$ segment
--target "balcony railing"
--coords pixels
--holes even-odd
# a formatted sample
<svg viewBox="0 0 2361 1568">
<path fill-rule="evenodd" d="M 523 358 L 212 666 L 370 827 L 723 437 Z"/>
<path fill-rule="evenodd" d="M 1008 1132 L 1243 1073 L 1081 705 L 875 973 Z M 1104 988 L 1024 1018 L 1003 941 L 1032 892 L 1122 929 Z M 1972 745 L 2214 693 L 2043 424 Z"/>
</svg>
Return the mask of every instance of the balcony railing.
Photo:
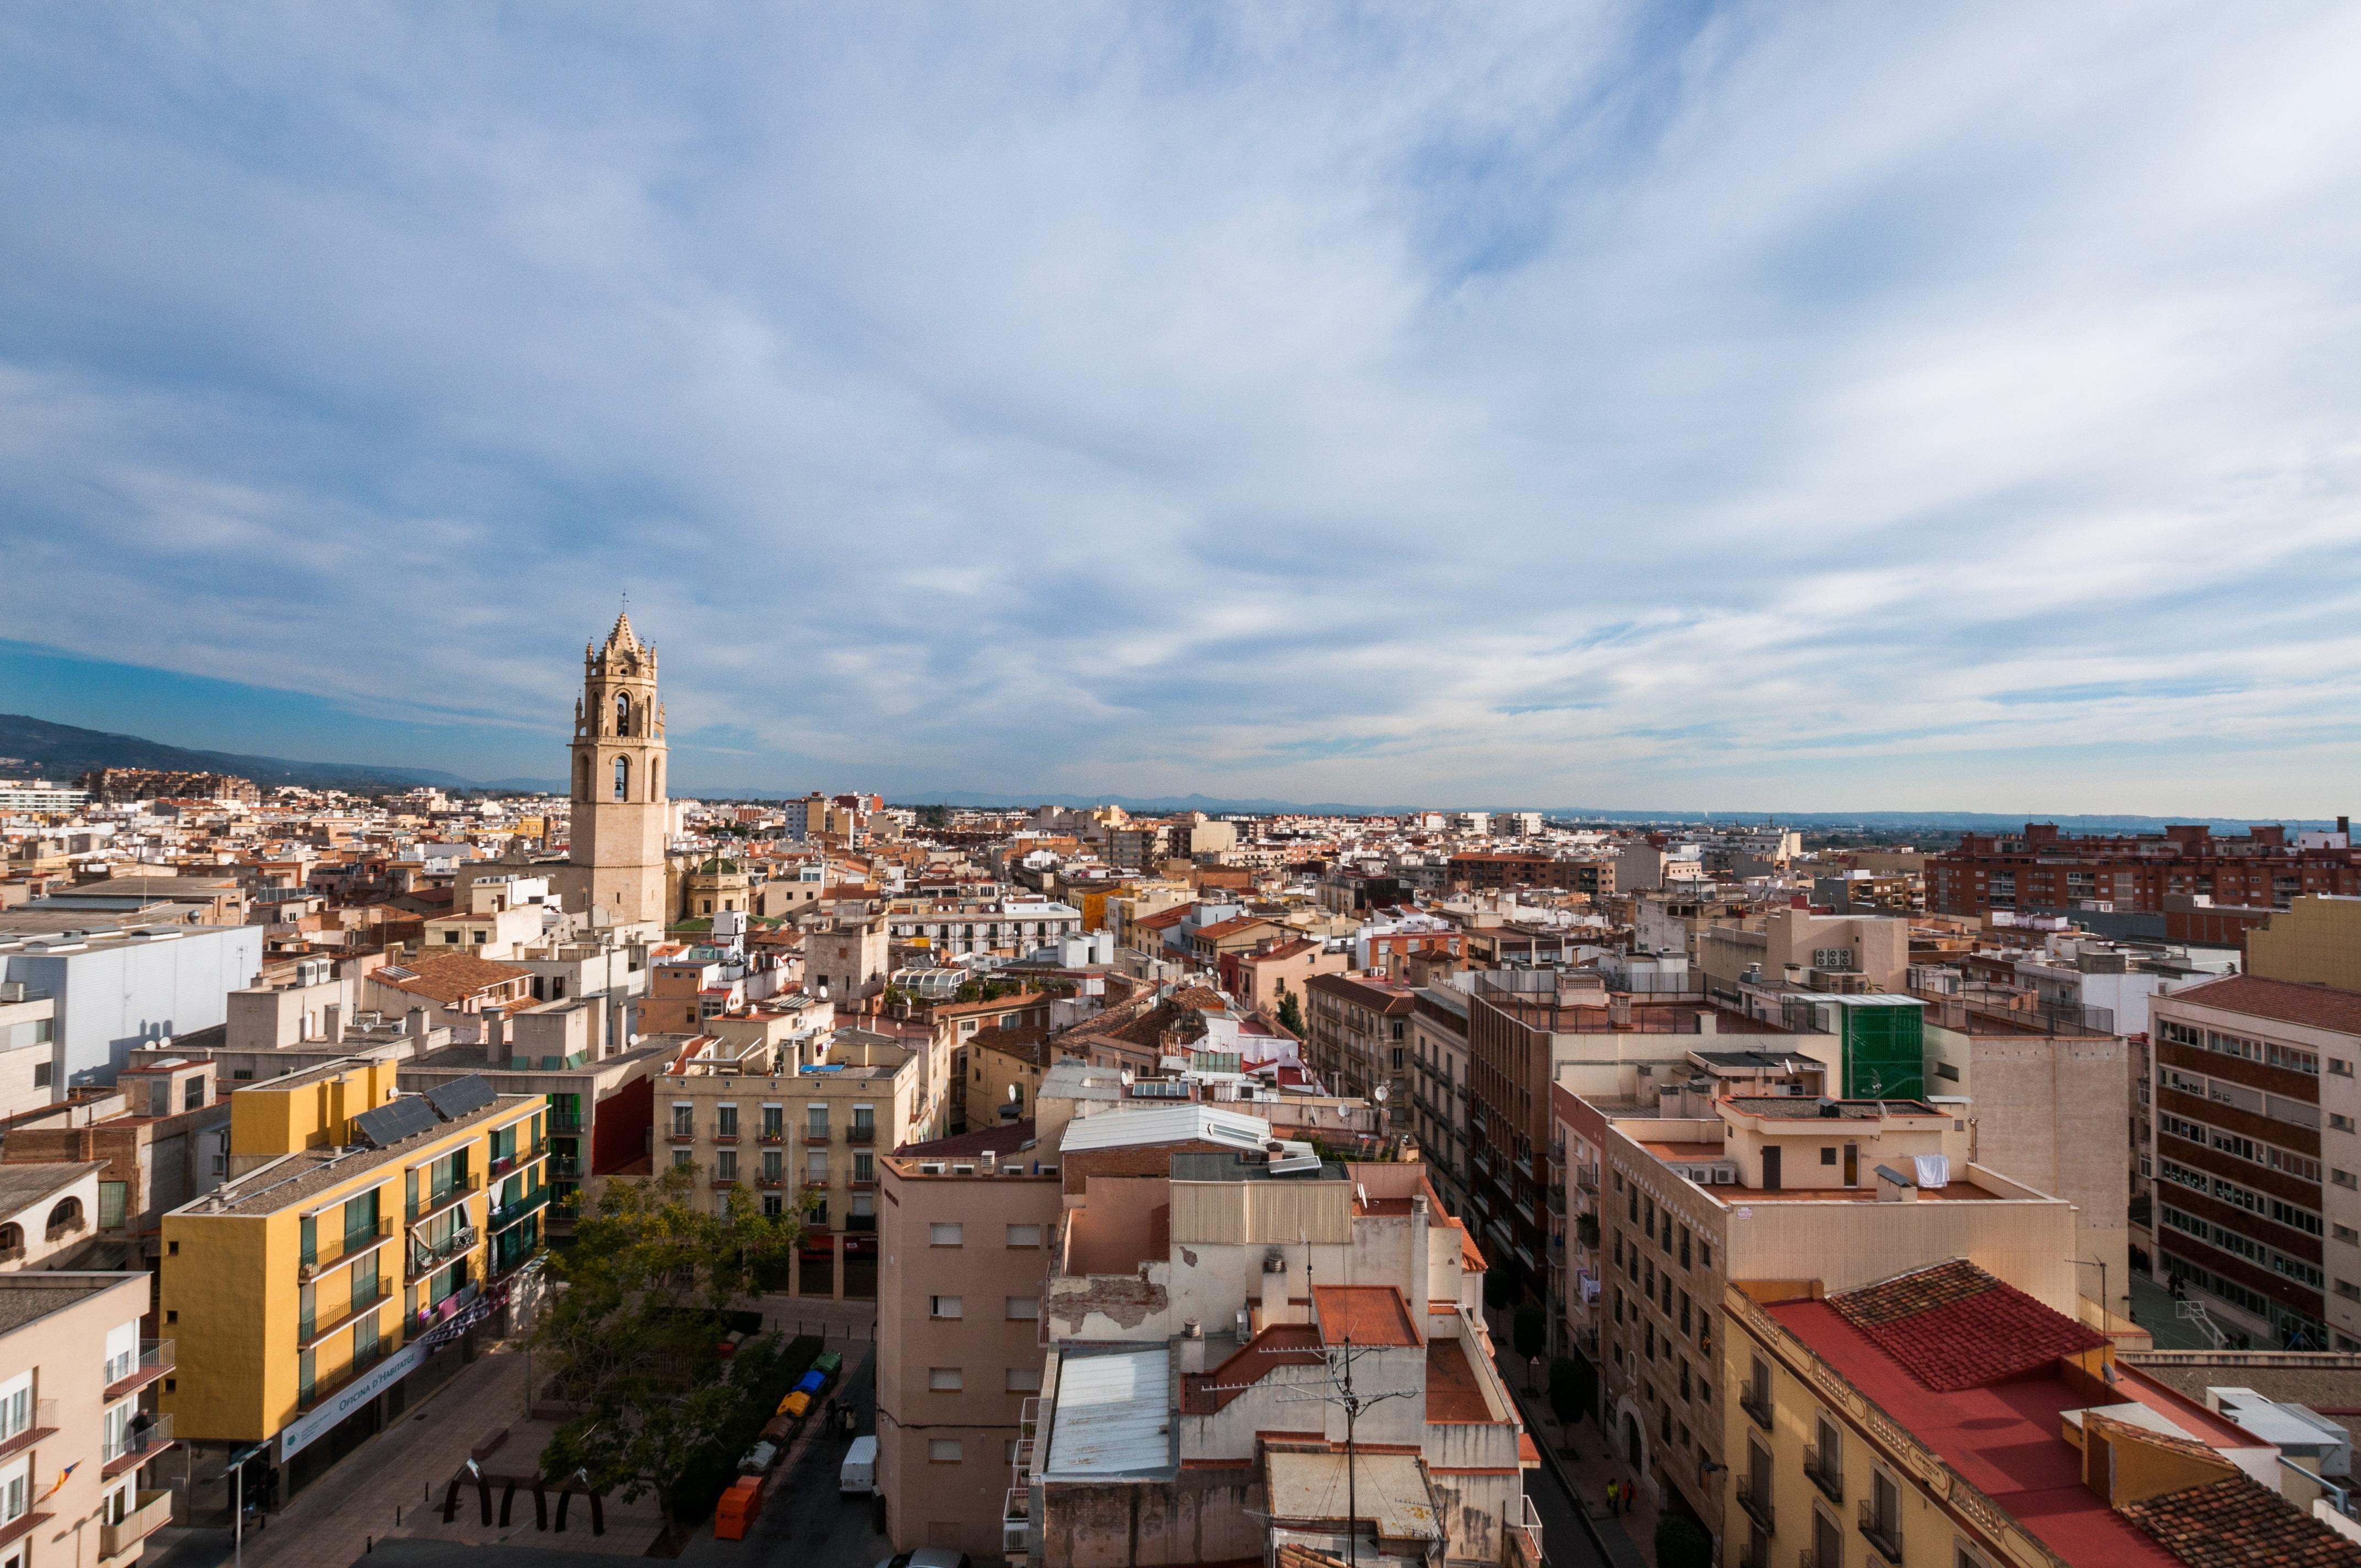
<svg viewBox="0 0 2361 1568">
<path fill-rule="evenodd" d="M 857 1146 L 873 1145 L 875 1138 L 875 1127 L 873 1124 L 865 1124 L 857 1123 L 846 1130 L 846 1140 L 848 1144 Z"/>
<path fill-rule="evenodd" d="M 363 1355 L 357 1355 L 332 1380 L 324 1384 L 315 1383 L 308 1389 L 298 1387 L 298 1414 L 304 1414 L 315 1410 L 346 1387 L 364 1377 L 392 1352 L 390 1341 L 381 1340 Z"/>
<path fill-rule="evenodd" d="M 541 1248 L 535 1247 L 519 1247 L 503 1260 L 496 1257 L 488 1264 L 487 1283 L 497 1281 L 513 1273 L 541 1255 Z"/>
<path fill-rule="evenodd" d="M 370 1228 L 359 1231 L 348 1230 L 345 1233 L 343 1248 L 335 1255 L 324 1260 L 299 1261 L 298 1275 L 299 1282 L 310 1282 L 355 1260 L 390 1238 L 392 1233 L 392 1221 L 381 1218 Z"/>
<path fill-rule="evenodd" d="M 48 1225 L 44 1233 L 46 1242 L 54 1243 L 78 1234 L 88 1228 L 86 1220 L 79 1214 Z"/>
<path fill-rule="evenodd" d="M 588 1127 L 588 1121 L 581 1114 L 554 1112 L 549 1114 L 548 1128 L 553 1135 L 575 1135 L 583 1133 Z"/>
<path fill-rule="evenodd" d="M 848 1215 L 845 1219 L 845 1230 L 850 1234 L 869 1234 L 876 1232 L 877 1221 L 875 1214 L 866 1215 Z"/>
<path fill-rule="evenodd" d="M 1510 1543 L 1522 1568 L 1542 1568 L 1545 1561 L 1543 1547 L 1543 1526 L 1532 1497 L 1528 1494 L 1521 1496 L 1521 1516 L 1509 1529 Z"/>
<path fill-rule="evenodd" d="M 712 1139 L 716 1144 L 735 1145 L 740 1141 L 740 1135 L 734 1124 L 725 1129 L 718 1124 L 712 1135 Z"/>
<path fill-rule="evenodd" d="M 548 1159 L 547 1173 L 551 1179 L 572 1181 L 581 1179 L 582 1163 L 578 1156 L 554 1155 Z"/>
<path fill-rule="evenodd" d="M 1858 1508 L 1858 1527 L 1861 1533 L 1876 1552 L 1889 1563 L 1898 1565 L 1903 1563 L 1903 1544 L 1899 1519 L 1883 1514 L 1872 1500 L 1863 1499 Z"/>
<path fill-rule="evenodd" d="M 1844 1498 L 1844 1486 L 1840 1468 L 1833 1459 L 1824 1463 L 1817 1445 L 1807 1445 L 1805 1451 L 1804 1470 L 1806 1476 L 1833 1504 L 1840 1506 Z"/>
<path fill-rule="evenodd" d="M 1740 1506 L 1766 1536 L 1775 1532 L 1774 1513 L 1772 1487 L 1766 1483 L 1758 1486 L 1755 1476 L 1741 1474 L 1736 1480 L 1736 1497 Z"/>
<path fill-rule="evenodd" d="M 486 1229 L 488 1235 L 509 1228 L 546 1205 L 551 1195 L 546 1188 L 537 1190 L 520 1200 L 495 1208 L 490 1214 Z"/>
<path fill-rule="evenodd" d="M 807 1125 L 803 1133 L 803 1141 L 808 1144 L 829 1144 L 831 1140 L 831 1129 L 825 1125 L 814 1126 Z"/>
<path fill-rule="evenodd" d="M 29 1425 L 0 1441 L 0 1459 L 15 1453 L 55 1433 L 59 1428 L 59 1401 L 53 1398 L 34 1401 Z"/>
<path fill-rule="evenodd" d="M 696 1141 L 697 1134 L 694 1126 L 674 1124 L 665 1135 L 669 1142 L 676 1144 L 690 1144 Z"/>
<path fill-rule="evenodd" d="M 408 1207 L 406 1218 L 409 1224 L 415 1225 L 429 1220 L 481 1190 L 483 1179 L 479 1173 L 470 1173 L 442 1188 L 432 1191 L 420 1203 Z"/>
<path fill-rule="evenodd" d="M 138 1491 L 136 1495 L 135 1505 L 120 1521 L 101 1524 L 99 1556 L 104 1560 L 122 1555 L 170 1521 L 173 1494 L 168 1489 Z"/>
<path fill-rule="evenodd" d="M 548 1152 L 545 1140 L 517 1150 L 507 1156 L 493 1159 L 489 1168 L 488 1174 L 489 1178 L 496 1179 L 513 1172 L 544 1157 Z"/>
<path fill-rule="evenodd" d="M 784 1144 L 786 1140 L 786 1134 L 784 1126 L 776 1128 L 766 1127 L 759 1135 L 761 1142 L 767 1144 Z"/>
<path fill-rule="evenodd" d="M 110 1403 L 160 1377 L 176 1367 L 176 1342 L 167 1340 L 142 1340 L 136 1357 L 126 1357 L 122 1363 L 109 1364 L 104 1398 Z"/>
<path fill-rule="evenodd" d="M 174 1446 L 173 1418 L 170 1413 L 153 1417 L 144 1429 L 127 1430 L 118 1437 L 102 1442 L 102 1475 L 110 1477 L 142 1464 Z"/>
<path fill-rule="evenodd" d="M 427 1277 L 474 1248 L 480 1239 L 479 1233 L 472 1226 L 458 1226 L 441 1243 L 429 1244 L 414 1234 L 412 1238 L 408 1280 L 413 1283 Z"/>
<path fill-rule="evenodd" d="M 1022 1558 L 1029 1553 L 1031 1515 L 1028 1486 L 1019 1486 L 1009 1488 L 1005 1494 L 1001 1523 L 1004 1555 L 1013 1559 Z"/>
<path fill-rule="evenodd" d="M 1773 1422 L 1770 1399 L 1767 1392 L 1749 1388 L 1741 1391 L 1739 1401 L 1742 1409 L 1760 1429 L 1767 1432 L 1773 1430 Z"/>
</svg>

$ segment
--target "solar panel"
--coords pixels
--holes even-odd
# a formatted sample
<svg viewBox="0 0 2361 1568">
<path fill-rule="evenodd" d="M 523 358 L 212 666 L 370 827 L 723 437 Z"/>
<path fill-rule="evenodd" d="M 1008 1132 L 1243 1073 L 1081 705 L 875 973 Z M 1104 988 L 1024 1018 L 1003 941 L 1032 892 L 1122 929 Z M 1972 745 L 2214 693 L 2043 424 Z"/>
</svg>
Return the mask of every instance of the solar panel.
<svg viewBox="0 0 2361 1568">
<path fill-rule="evenodd" d="M 493 1103 L 495 1099 L 494 1091 L 480 1076 L 471 1075 L 438 1086 L 425 1091 L 424 1098 L 432 1106 L 434 1113 L 445 1121 L 454 1121 Z"/>
<path fill-rule="evenodd" d="M 386 1149 L 405 1139 L 434 1129 L 437 1119 L 422 1098 L 405 1095 L 355 1117 L 354 1127 L 371 1146 Z"/>
</svg>

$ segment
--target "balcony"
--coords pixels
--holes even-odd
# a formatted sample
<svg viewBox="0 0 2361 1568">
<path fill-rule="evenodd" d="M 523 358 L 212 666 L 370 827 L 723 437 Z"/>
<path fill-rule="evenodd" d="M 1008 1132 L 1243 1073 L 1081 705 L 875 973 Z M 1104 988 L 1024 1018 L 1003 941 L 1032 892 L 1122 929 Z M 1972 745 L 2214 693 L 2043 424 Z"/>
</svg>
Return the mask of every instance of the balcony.
<svg viewBox="0 0 2361 1568">
<path fill-rule="evenodd" d="M 428 1244 L 414 1234 L 411 1240 L 408 1282 L 415 1283 L 427 1277 L 473 1249 L 480 1239 L 479 1234 L 473 1226 L 457 1226 L 442 1243 Z"/>
<path fill-rule="evenodd" d="M 1009 1488 L 1005 1493 L 1001 1522 L 1003 1554 L 1013 1561 L 1021 1560 L 1028 1555 L 1031 1520 L 1028 1486 L 1019 1486 Z"/>
<path fill-rule="evenodd" d="M 99 1555 L 102 1560 L 116 1557 L 133 1550 L 147 1537 L 169 1523 L 171 1518 L 172 1494 L 170 1490 L 137 1491 L 134 1506 L 119 1522 L 101 1524 Z"/>
<path fill-rule="evenodd" d="M 48 1226 L 44 1233 L 46 1242 L 56 1243 L 81 1233 L 88 1228 L 87 1221 L 78 1214 Z"/>
<path fill-rule="evenodd" d="M 711 1135 L 713 1142 L 719 1145 L 734 1146 L 740 1142 L 740 1135 L 733 1125 L 726 1131 L 718 1126 Z"/>
<path fill-rule="evenodd" d="M 298 1414 L 307 1414 L 317 1409 L 348 1387 L 363 1378 L 392 1352 L 389 1342 L 381 1341 L 364 1357 L 358 1355 L 331 1383 L 315 1384 L 307 1389 L 298 1387 Z"/>
<path fill-rule="evenodd" d="M 866 1215 L 847 1215 L 845 1221 L 845 1229 L 848 1234 L 874 1234 L 877 1228 L 877 1220 L 875 1214 Z"/>
<path fill-rule="evenodd" d="M 1804 1472 L 1806 1477 L 1831 1503 L 1840 1507 L 1844 1499 L 1844 1488 L 1841 1472 L 1834 1456 L 1823 1464 L 1817 1445 L 1807 1445 L 1805 1451 Z"/>
<path fill-rule="evenodd" d="M 857 1123 L 846 1130 L 846 1143 L 855 1146 L 871 1146 L 875 1142 L 875 1127 L 873 1124 L 865 1124 Z"/>
<path fill-rule="evenodd" d="M 669 1142 L 677 1145 L 689 1145 L 696 1141 L 697 1135 L 694 1126 L 675 1124 L 669 1130 L 665 1135 Z"/>
<path fill-rule="evenodd" d="M 1766 1478 L 1758 1483 L 1758 1478 L 1749 1474 L 1737 1477 L 1735 1494 L 1739 1505 L 1765 1536 L 1775 1533 L 1773 1489 Z"/>
<path fill-rule="evenodd" d="M 176 1446 L 171 1414 L 152 1417 L 148 1425 L 141 1430 L 126 1431 L 121 1437 L 102 1442 L 102 1477 L 109 1478 L 140 1466 Z"/>
<path fill-rule="evenodd" d="M 1773 1422 L 1769 1391 L 1749 1388 L 1741 1393 L 1739 1401 L 1741 1408 L 1763 1431 L 1768 1432 L 1773 1430 Z"/>
<path fill-rule="evenodd" d="M 489 1178 L 496 1179 L 522 1168 L 546 1155 L 548 1146 L 543 1141 L 493 1160 L 488 1169 Z"/>
<path fill-rule="evenodd" d="M 176 1345 L 173 1340 L 142 1340 L 136 1357 L 127 1356 L 108 1364 L 106 1370 L 107 1379 L 104 1398 L 111 1403 L 159 1379 L 176 1367 Z"/>
<path fill-rule="evenodd" d="M 511 1275 L 543 1254 L 539 1246 L 519 1248 L 504 1260 L 495 1259 L 488 1260 L 486 1283 L 494 1282 Z"/>
<path fill-rule="evenodd" d="M 783 1144 L 787 1140 L 784 1127 L 776 1128 L 766 1127 L 759 1135 L 760 1141 L 765 1144 Z"/>
<path fill-rule="evenodd" d="M 547 1171 L 549 1178 L 554 1180 L 577 1181 L 582 1178 L 583 1163 L 577 1156 L 554 1155 L 549 1157 Z"/>
<path fill-rule="evenodd" d="M 1898 1518 L 1880 1511 L 1872 1500 L 1865 1499 L 1859 1505 L 1858 1526 L 1860 1532 L 1876 1552 L 1887 1563 L 1897 1566 L 1903 1563 L 1903 1542 Z"/>
<path fill-rule="evenodd" d="M 392 1234 L 392 1221 L 380 1218 L 370 1230 L 348 1231 L 345 1234 L 342 1251 L 323 1262 L 313 1259 L 299 1261 L 298 1277 L 300 1282 L 312 1282 L 352 1262 L 383 1244 Z"/>
<path fill-rule="evenodd" d="M 1532 1496 L 1521 1495 L 1521 1517 L 1508 1527 L 1510 1559 L 1520 1568 L 1542 1568 L 1545 1562 L 1543 1547 L 1543 1527 Z"/>
<path fill-rule="evenodd" d="M 314 1319 L 299 1319 L 299 1349 L 311 1349 L 324 1343 L 365 1318 L 372 1318 L 392 1298 L 390 1281 L 381 1282 L 376 1294 L 357 1303 L 346 1303 L 346 1310 L 322 1325 Z"/>
<path fill-rule="evenodd" d="M 558 1135 L 578 1135 L 588 1129 L 588 1121 L 578 1113 L 574 1113 L 551 1112 L 548 1120 L 548 1129 L 551 1134 Z"/>
<path fill-rule="evenodd" d="M 35 1401 L 30 1424 L 0 1442 L 0 1459 L 4 1459 L 55 1434 L 59 1428 L 59 1401 L 51 1398 Z"/>
<path fill-rule="evenodd" d="M 493 1209 L 488 1221 L 486 1234 L 494 1234 L 510 1228 L 546 1205 L 551 1198 L 546 1188 L 538 1190 L 520 1200 Z"/>
<path fill-rule="evenodd" d="M 406 1215 L 407 1223 L 414 1226 L 431 1220 L 480 1190 L 483 1178 L 479 1175 L 471 1173 L 433 1192 L 421 1203 L 409 1209 Z"/>
<path fill-rule="evenodd" d="M 831 1131 L 826 1124 L 816 1126 L 807 1126 L 803 1133 L 803 1142 L 811 1145 L 825 1145 L 831 1141 Z"/>
</svg>

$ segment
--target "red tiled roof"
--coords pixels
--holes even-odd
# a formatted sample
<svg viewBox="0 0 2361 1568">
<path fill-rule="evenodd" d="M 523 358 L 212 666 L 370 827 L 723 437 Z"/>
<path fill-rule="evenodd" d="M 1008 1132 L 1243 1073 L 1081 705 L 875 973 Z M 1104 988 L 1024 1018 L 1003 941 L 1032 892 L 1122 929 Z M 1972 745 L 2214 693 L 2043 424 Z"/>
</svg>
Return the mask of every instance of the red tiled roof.
<svg viewBox="0 0 2361 1568">
<path fill-rule="evenodd" d="M 1961 1259 L 1828 1298 L 1828 1305 L 1929 1388 L 1943 1391 L 1988 1386 L 2106 1343 L 2104 1337 Z"/>
<path fill-rule="evenodd" d="M 975 1155 L 989 1152 L 998 1155 L 1014 1154 L 1036 1137 L 1036 1123 L 1029 1117 L 952 1136 L 902 1145 L 894 1151 L 896 1156 L 950 1157 Z"/>
<path fill-rule="evenodd" d="M 1195 939 L 1216 940 L 1271 922 L 1265 916 L 1247 915 L 1232 917 L 1199 927 L 1193 935 Z"/>
<path fill-rule="evenodd" d="M 1459 1341 L 1453 1339 L 1434 1339 L 1428 1345 L 1424 1420 L 1438 1424 L 1479 1424 L 1491 1422 L 1494 1419 L 1477 1378 Z"/>
<path fill-rule="evenodd" d="M 2181 1001 L 2274 1020 L 2353 1034 L 2361 1034 L 2361 993 L 2320 985 L 2281 981 L 2249 975 L 2235 975 L 2205 982 L 2172 992 L 2169 1000 Z"/>
<path fill-rule="evenodd" d="M 1399 1288 L 1389 1286 L 1314 1285 L 1311 1295 L 1323 1342 L 1331 1344 L 1346 1342 L 1364 1346 L 1412 1347 L 1422 1343 L 1422 1337 Z"/>
<path fill-rule="evenodd" d="M 2361 1563 L 2361 1548 L 2244 1475 L 2125 1505 L 2122 1512 L 2181 1562 L 2194 1568 L 2354 1568 Z"/>
</svg>

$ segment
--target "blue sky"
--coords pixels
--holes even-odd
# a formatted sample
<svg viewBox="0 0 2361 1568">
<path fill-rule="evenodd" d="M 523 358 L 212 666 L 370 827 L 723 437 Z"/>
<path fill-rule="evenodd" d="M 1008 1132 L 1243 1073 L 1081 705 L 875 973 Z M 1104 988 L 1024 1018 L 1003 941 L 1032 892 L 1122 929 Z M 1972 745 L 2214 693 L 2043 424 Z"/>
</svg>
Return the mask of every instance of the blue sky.
<svg viewBox="0 0 2361 1568">
<path fill-rule="evenodd" d="M 1754 809 L 1933 808 L 2319 817 L 2352 806 L 2360 659 L 2361 14 L 2349 7 L 1874 6 L 390 8 L 254 5 L 208 13 L 32 6 L 0 25 L 0 708 L 236 751 L 430 765 L 477 777 L 556 773 L 583 639 L 604 630 L 622 590 L 661 651 L 682 787 L 978 789 Z"/>
</svg>

